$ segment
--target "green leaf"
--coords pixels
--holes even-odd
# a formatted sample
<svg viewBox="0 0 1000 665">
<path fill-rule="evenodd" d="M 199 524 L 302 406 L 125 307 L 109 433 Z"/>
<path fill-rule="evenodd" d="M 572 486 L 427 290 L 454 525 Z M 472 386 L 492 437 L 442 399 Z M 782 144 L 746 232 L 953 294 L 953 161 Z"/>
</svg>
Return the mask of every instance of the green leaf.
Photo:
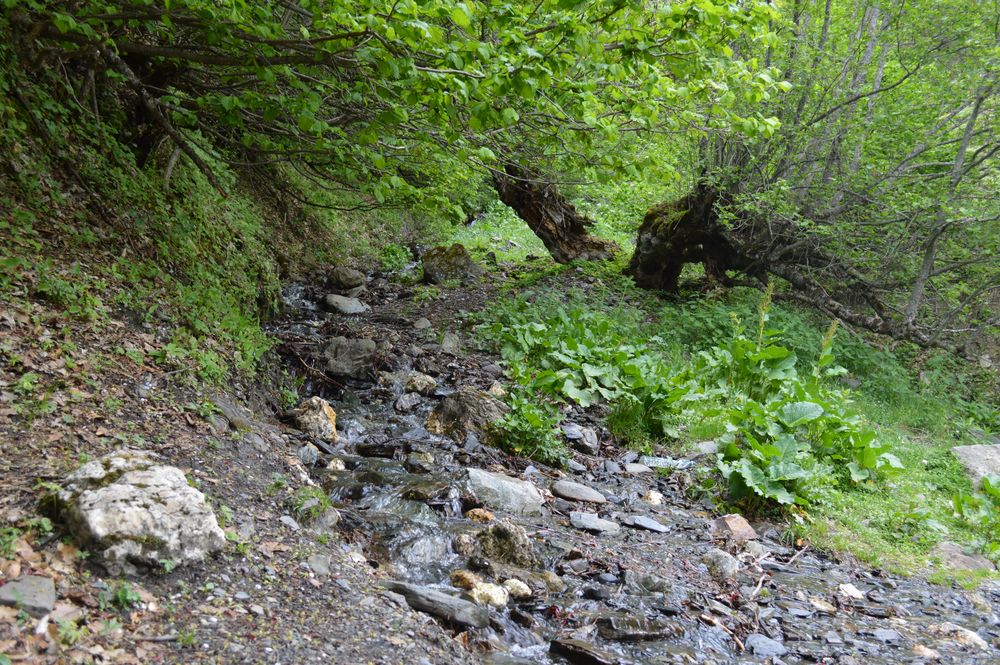
<svg viewBox="0 0 1000 665">
<path fill-rule="evenodd" d="M 785 425 L 791 428 L 813 421 L 823 415 L 824 411 L 822 406 L 813 402 L 803 401 L 786 404 L 780 411 L 779 417 Z"/>
</svg>

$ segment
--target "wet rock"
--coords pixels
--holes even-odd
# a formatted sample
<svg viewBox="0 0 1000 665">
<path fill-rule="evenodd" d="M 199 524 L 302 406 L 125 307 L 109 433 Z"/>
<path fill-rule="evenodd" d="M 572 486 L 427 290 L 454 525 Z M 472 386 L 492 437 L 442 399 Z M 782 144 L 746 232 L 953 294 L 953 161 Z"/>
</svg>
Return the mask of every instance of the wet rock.
<svg viewBox="0 0 1000 665">
<path fill-rule="evenodd" d="M 712 548 L 702 557 L 702 561 L 708 569 L 711 576 L 717 580 L 722 581 L 729 580 L 735 578 L 740 569 L 739 561 L 734 557 L 728 553 L 717 548 Z"/>
<path fill-rule="evenodd" d="M 458 588 L 465 590 L 471 589 L 482 582 L 481 578 L 473 572 L 463 569 L 459 569 L 452 572 L 449 579 L 452 585 Z"/>
<path fill-rule="evenodd" d="M 984 556 L 975 553 L 967 554 L 962 546 L 950 541 L 942 541 L 931 550 L 930 555 L 939 559 L 944 567 L 951 570 L 986 570 L 990 571 L 995 570 L 994 564 Z"/>
<path fill-rule="evenodd" d="M 24 575 L 0 587 L 0 605 L 15 607 L 36 618 L 40 618 L 52 611 L 55 605 L 56 597 L 55 586 L 53 580 L 47 577 L 31 575 Z"/>
<path fill-rule="evenodd" d="M 359 443 L 354 447 L 357 454 L 363 457 L 368 457 L 388 459 L 393 459 L 400 455 L 405 448 L 405 443 L 401 441 L 381 441 L 376 439 Z"/>
<path fill-rule="evenodd" d="M 313 466 L 317 464 L 319 460 L 319 450 L 314 444 L 306 444 L 298 449 L 297 456 L 304 466 Z"/>
<path fill-rule="evenodd" d="M 437 383 L 435 379 L 426 374 L 418 372 L 413 372 L 409 374 L 404 387 L 406 391 L 425 396 L 429 396 L 433 394 L 437 387 Z"/>
<path fill-rule="evenodd" d="M 414 392 L 407 392 L 402 395 L 395 401 L 394 406 L 395 410 L 399 412 L 404 413 L 411 411 L 421 402 L 421 396 Z"/>
<path fill-rule="evenodd" d="M 514 514 L 525 515 L 540 514 L 544 502 L 540 493 L 534 485 L 529 482 L 517 479 L 501 474 L 488 472 L 480 469 L 471 468 L 467 470 L 469 491 L 477 500 L 495 510 L 503 510 Z"/>
<path fill-rule="evenodd" d="M 495 584 L 484 582 L 479 582 L 472 587 L 468 593 L 469 598 L 480 605 L 486 605 L 496 607 L 503 607 L 507 604 L 509 597 L 507 590 L 503 587 Z"/>
<path fill-rule="evenodd" d="M 421 258 L 425 281 L 434 284 L 440 284 L 451 280 L 466 281 L 482 275 L 484 270 L 473 261 L 467 249 L 458 242 L 448 247 L 442 246 L 434 247 L 426 251 Z"/>
<path fill-rule="evenodd" d="M 639 463 L 655 469 L 686 469 L 693 466 L 694 462 L 690 460 L 678 459 L 662 457 L 644 455 L 639 458 Z"/>
<path fill-rule="evenodd" d="M 658 533 L 665 533 L 669 531 L 669 528 L 656 520 L 649 517 L 638 515 L 628 516 L 621 521 L 624 525 L 635 528 L 642 529 Z"/>
<path fill-rule="evenodd" d="M 952 452 L 966 469 L 975 486 L 979 486 L 984 477 L 990 475 L 1000 475 L 1000 444 L 990 444 L 988 445 L 975 445 L 952 447 Z"/>
<path fill-rule="evenodd" d="M 337 414 L 327 401 L 317 396 L 313 396 L 301 402 L 292 412 L 296 427 L 302 431 L 311 438 L 335 443 L 338 439 L 336 427 L 336 420 Z"/>
<path fill-rule="evenodd" d="M 665 578 L 653 574 L 627 570 L 624 575 L 624 590 L 629 594 L 642 596 L 656 593 L 669 594 L 672 589 L 671 583 Z"/>
<path fill-rule="evenodd" d="M 446 354 L 456 356 L 460 354 L 462 346 L 460 337 L 456 333 L 449 331 L 445 332 L 441 342 L 441 351 Z"/>
<path fill-rule="evenodd" d="M 332 376 L 360 379 L 368 379 L 372 377 L 377 348 L 376 342 L 369 339 L 355 339 L 342 337 L 331 338 L 323 353 L 325 361 L 325 371 Z"/>
<path fill-rule="evenodd" d="M 610 641 L 636 642 L 674 638 L 683 635 L 684 631 L 679 625 L 665 622 L 650 620 L 640 616 L 624 615 L 611 615 L 599 617 L 596 622 L 601 638 Z"/>
<path fill-rule="evenodd" d="M 353 269 L 346 266 L 335 266 L 327 275 L 327 285 L 331 288 L 341 290 L 349 290 L 364 285 L 365 281 L 365 275 L 359 271 Z"/>
<path fill-rule="evenodd" d="M 355 315 L 364 313 L 370 311 L 370 307 L 356 298 L 343 296 L 336 294 L 328 294 L 324 300 L 324 307 L 329 311 L 345 315 Z"/>
<path fill-rule="evenodd" d="M 482 508 L 475 508 L 467 511 L 464 516 L 474 522 L 481 523 L 488 523 L 494 521 L 494 516 L 492 512 Z"/>
<path fill-rule="evenodd" d="M 159 568 L 164 560 L 180 565 L 197 561 L 225 547 L 225 536 L 203 494 L 189 485 L 183 472 L 178 468 L 161 464 L 155 454 L 146 451 L 124 450 L 87 463 L 66 478 L 61 489 L 54 497 L 55 515 L 64 521 L 76 540 L 98 554 L 112 574 L 135 573 L 135 563 Z"/>
<path fill-rule="evenodd" d="M 415 451 L 408 454 L 404 463 L 404 468 L 411 473 L 430 473 L 434 468 L 434 458 L 432 454 L 428 452 Z"/>
<path fill-rule="evenodd" d="M 489 559 L 526 567 L 536 566 L 538 562 L 533 546 L 525 531 L 522 527 L 508 519 L 503 519 L 480 532 L 476 536 L 480 552 Z"/>
<path fill-rule="evenodd" d="M 555 655 L 561 656 L 574 665 L 617 665 L 619 658 L 614 654 L 582 640 L 572 639 L 560 639 L 551 641 L 549 652 Z"/>
<path fill-rule="evenodd" d="M 714 534 L 718 537 L 739 542 L 743 542 L 757 538 L 756 532 L 742 516 L 738 514 L 728 514 L 715 519 L 710 526 Z"/>
<path fill-rule="evenodd" d="M 570 522 L 572 526 L 579 529 L 601 534 L 617 534 L 620 530 L 620 526 L 615 522 L 598 517 L 595 513 L 575 511 L 570 512 Z"/>
<path fill-rule="evenodd" d="M 486 393 L 470 386 L 463 386 L 448 396 L 431 412 L 426 424 L 427 430 L 434 434 L 447 436 L 458 442 L 464 441 L 470 432 L 486 439 L 491 439 L 490 428 L 509 411 L 509 407 Z"/>
<path fill-rule="evenodd" d="M 780 643 L 762 634 L 755 633 L 747 636 L 745 640 L 745 647 L 758 657 L 763 658 L 773 658 L 782 656 L 786 654 L 788 650 Z"/>
<path fill-rule="evenodd" d="M 433 615 L 455 625 L 483 628 L 489 624 L 490 615 L 488 610 L 479 606 L 472 602 L 455 597 L 434 589 L 400 582 L 393 582 L 388 584 L 389 589 L 403 596 L 411 608 Z"/>
<path fill-rule="evenodd" d="M 531 597 L 533 593 L 530 587 L 522 581 L 512 578 L 504 581 L 502 586 L 506 589 L 510 597 L 516 599 L 523 599 Z"/>
<path fill-rule="evenodd" d="M 583 502 L 588 502 L 601 504 L 607 501 L 606 497 L 598 491 L 585 485 L 567 480 L 561 480 L 551 484 L 551 490 L 554 495 L 565 499 Z"/>
<path fill-rule="evenodd" d="M 966 628 L 950 622 L 942 622 L 944 623 L 929 625 L 928 630 L 929 634 L 937 637 L 946 639 L 962 646 L 983 650 L 989 649 L 988 643 L 975 632 Z"/>
</svg>

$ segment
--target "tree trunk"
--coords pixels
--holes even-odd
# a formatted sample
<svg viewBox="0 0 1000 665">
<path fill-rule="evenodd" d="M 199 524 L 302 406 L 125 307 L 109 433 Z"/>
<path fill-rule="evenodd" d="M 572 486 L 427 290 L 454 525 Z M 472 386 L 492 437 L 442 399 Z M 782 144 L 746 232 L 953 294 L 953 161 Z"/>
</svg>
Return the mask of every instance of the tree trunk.
<svg viewBox="0 0 1000 665">
<path fill-rule="evenodd" d="M 635 251 L 626 271 L 640 287 L 674 293 L 678 291 L 678 281 L 685 263 L 703 263 L 708 280 L 727 282 L 726 270 L 750 270 L 754 261 L 739 252 L 730 241 L 719 222 L 715 206 L 720 194 L 714 189 L 700 183 L 692 193 L 677 201 L 657 205 L 649 209 L 638 232 Z"/>
<path fill-rule="evenodd" d="M 494 172 L 493 184 L 502 202 L 508 206 L 523 220 L 542 241 L 554 260 L 559 263 L 567 263 L 573 260 L 605 260 L 611 257 L 618 248 L 613 242 L 590 235 L 587 229 L 593 222 L 575 209 L 557 190 L 553 184 L 545 182 L 515 164 L 507 164 L 504 174 Z"/>
</svg>

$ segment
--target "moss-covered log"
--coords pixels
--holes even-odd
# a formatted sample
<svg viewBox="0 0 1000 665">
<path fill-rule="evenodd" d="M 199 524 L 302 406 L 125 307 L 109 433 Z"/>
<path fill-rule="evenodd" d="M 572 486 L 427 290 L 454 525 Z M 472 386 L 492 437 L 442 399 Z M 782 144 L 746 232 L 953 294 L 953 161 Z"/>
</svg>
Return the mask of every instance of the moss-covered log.
<svg viewBox="0 0 1000 665">
<path fill-rule="evenodd" d="M 701 185 L 680 200 L 656 205 L 649 209 L 638 232 L 635 251 L 626 271 L 640 287 L 676 293 L 683 266 L 688 263 L 702 263 L 709 281 L 727 282 L 726 270 L 749 270 L 754 263 L 736 248 L 727 236 L 719 222 L 716 207 L 719 195 L 713 188 Z"/>
</svg>

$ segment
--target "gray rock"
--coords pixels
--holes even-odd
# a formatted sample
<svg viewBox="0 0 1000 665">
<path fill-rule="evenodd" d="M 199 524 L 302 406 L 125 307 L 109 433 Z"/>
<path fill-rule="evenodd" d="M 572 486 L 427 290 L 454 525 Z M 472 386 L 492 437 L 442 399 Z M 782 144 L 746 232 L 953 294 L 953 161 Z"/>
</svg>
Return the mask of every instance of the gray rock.
<svg viewBox="0 0 1000 665">
<path fill-rule="evenodd" d="M 995 570 L 994 564 L 987 558 L 979 554 L 967 554 L 962 546 L 950 541 L 942 541 L 931 550 L 930 555 L 939 558 L 944 567 L 953 570 L 985 570 L 990 571 Z"/>
<path fill-rule="evenodd" d="M 331 534 L 335 532 L 336 528 L 340 521 L 340 513 L 333 507 L 327 509 L 312 521 L 309 526 L 314 532 L 322 534 Z"/>
<path fill-rule="evenodd" d="M 297 521 L 289 515 L 282 515 L 279 519 L 279 521 L 293 531 L 297 531 L 301 528 Z"/>
<path fill-rule="evenodd" d="M 607 501 L 606 497 L 598 491 L 585 485 L 571 481 L 565 480 L 559 480 L 551 485 L 551 490 L 554 495 L 569 500 L 601 504 Z"/>
<path fill-rule="evenodd" d="M 481 554 L 489 559 L 524 567 L 533 567 L 539 563 L 532 544 L 524 528 L 508 519 L 503 519 L 476 534 L 477 545 Z"/>
<path fill-rule="evenodd" d="M 484 628 L 489 624 L 490 614 L 489 610 L 479 606 L 472 602 L 455 597 L 434 589 L 400 582 L 392 582 L 387 585 L 389 589 L 403 596 L 411 608 L 433 615 L 457 625 Z"/>
<path fill-rule="evenodd" d="M 567 460 L 567 468 L 571 471 L 575 473 L 585 473 L 588 469 L 585 465 L 578 462 L 572 459 L 569 460 Z"/>
<path fill-rule="evenodd" d="M 437 383 L 435 379 L 426 374 L 414 371 L 407 376 L 404 387 L 406 391 L 426 396 L 432 395 L 435 391 L 437 387 Z"/>
<path fill-rule="evenodd" d="M 713 578 L 722 581 L 728 580 L 736 577 L 740 569 L 739 561 L 734 557 L 728 553 L 717 548 L 713 548 L 706 553 L 702 558 L 702 563 L 705 564 Z"/>
<path fill-rule="evenodd" d="M 361 314 L 371 310 L 369 307 L 356 298 L 343 296 L 336 294 L 328 294 L 324 300 L 325 307 L 330 311 L 346 315 L 352 315 Z"/>
<path fill-rule="evenodd" d="M 627 474 L 634 475 L 648 474 L 655 472 L 652 468 L 643 464 L 633 462 L 624 464 L 624 469 Z"/>
<path fill-rule="evenodd" d="M 787 649 L 780 643 L 764 635 L 755 633 L 747 636 L 745 640 L 745 646 L 749 650 L 756 656 L 760 658 L 770 658 L 779 657 L 787 653 Z"/>
<path fill-rule="evenodd" d="M 1000 444 L 982 445 L 975 445 L 952 447 L 952 452 L 966 469 L 975 486 L 979 486 L 983 478 L 988 475 L 1000 475 Z"/>
<path fill-rule="evenodd" d="M 743 542 L 757 538 L 757 534 L 745 518 L 740 515 L 735 513 L 731 513 L 720 517 L 714 520 L 711 524 L 711 529 L 713 533 L 719 537 L 733 540 L 737 542 Z"/>
<path fill-rule="evenodd" d="M 616 655 L 585 641 L 576 639 L 557 639 L 550 643 L 550 653 L 560 656 L 575 665 L 617 665 L 621 659 Z"/>
<path fill-rule="evenodd" d="M 345 266 L 335 266 L 327 275 L 327 283 L 330 288 L 341 290 L 347 290 L 356 288 L 364 285 L 365 281 L 365 275 L 359 271 Z"/>
<path fill-rule="evenodd" d="M 456 356 L 461 353 L 461 339 L 457 334 L 450 331 L 445 332 L 441 342 L 441 348 L 442 352 L 451 355 Z"/>
<path fill-rule="evenodd" d="M 579 529 L 597 533 L 614 534 L 620 532 L 620 526 L 615 522 L 598 517 L 597 514 L 578 511 L 572 511 L 570 514 L 570 522 L 572 526 Z"/>
<path fill-rule="evenodd" d="M 501 376 L 503 373 L 503 369 L 500 365 L 493 363 L 490 363 L 483 365 L 481 369 L 492 376 L 497 377 Z"/>
<path fill-rule="evenodd" d="M 649 467 L 657 469 L 661 468 L 674 469 L 686 469 L 693 466 L 694 462 L 689 460 L 644 455 L 639 458 L 639 462 Z"/>
<path fill-rule="evenodd" d="M 416 330 L 425 330 L 431 328 L 432 326 L 431 322 L 426 318 L 422 317 L 413 322 L 413 328 Z"/>
<path fill-rule="evenodd" d="M 370 379 L 372 376 L 377 347 L 376 343 L 369 339 L 354 339 L 343 337 L 333 337 L 330 341 L 323 353 L 326 362 L 325 371 L 333 376 L 361 379 Z"/>
<path fill-rule="evenodd" d="M 470 386 L 462 386 L 442 400 L 429 416 L 426 425 L 427 430 L 433 434 L 448 436 L 458 442 L 464 442 L 470 432 L 488 441 L 491 437 L 490 433 L 492 425 L 499 420 L 509 411 L 509 407 L 487 393 Z"/>
<path fill-rule="evenodd" d="M 421 258 L 425 281 L 435 284 L 439 284 L 452 280 L 466 281 L 483 274 L 483 269 L 474 263 L 468 251 L 463 245 L 456 243 L 449 247 L 441 246 L 430 248 Z"/>
<path fill-rule="evenodd" d="M 96 553 L 112 574 L 136 573 L 135 564 L 159 567 L 167 560 L 179 565 L 197 561 L 225 547 L 225 536 L 203 494 L 189 484 L 183 472 L 178 468 L 160 464 L 156 455 L 147 451 L 124 450 L 87 463 L 65 479 L 62 489 L 56 495 L 57 512 L 77 541 Z"/>
<path fill-rule="evenodd" d="M 400 396 L 394 403 L 394 408 L 401 413 L 405 413 L 413 410 L 421 401 L 421 397 L 419 394 L 412 392 L 407 392 Z"/>
<path fill-rule="evenodd" d="M 591 428 L 583 427 L 575 423 L 571 423 L 563 426 L 563 430 L 566 437 L 570 442 L 573 448 L 588 455 L 594 455 L 598 454 L 600 446 L 596 432 Z"/>
<path fill-rule="evenodd" d="M 879 628 L 874 630 L 872 634 L 875 638 L 877 640 L 884 643 L 895 643 L 901 641 L 902 637 L 896 630 L 890 629 Z"/>
<path fill-rule="evenodd" d="M 468 484 L 470 493 L 481 502 L 492 509 L 505 511 L 515 514 L 523 515 L 540 514 L 544 501 L 540 493 L 532 483 L 514 478 L 501 474 L 493 473 L 470 467 L 468 471 Z"/>
<path fill-rule="evenodd" d="M 660 640 L 683 635 L 684 629 L 678 625 L 656 620 L 651 620 L 641 616 L 616 614 L 599 617 L 596 622 L 600 638 L 611 641 L 634 642 Z"/>
<path fill-rule="evenodd" d="M 649 517 L 638 515 L 634 516 L 629 516 L 622 520 L 626 526 L 652 531 L 658 533 L 665 533 L 669 531 L 668 527 Z"/>
<path fill-rule="evenodd" d="M 55 605 L 56 597 L 54 582 L 51 578 L 32 575 L 24 575 L 0 587 L 0 605 L 12 606 L 23 610 L 32 617 L 39 618 L 51 612 Z"/>
<path fill-rule="evenodd" d="M 634 595 L 648 595 L 656 593 L 669 594 L 672 589 L 671 583 L 665 578 L 652 574 L 642 573 L 630 570 L 626 570 L 624 574 L 624 590 L 628 593 Z"/>
<path fill-rule="evenodd" d="M 297 456 L 304 466 L 315 466 L 319 460 L 319 450 L 314 444 L 305 444 L 297 452 Z"/>
</svg>

